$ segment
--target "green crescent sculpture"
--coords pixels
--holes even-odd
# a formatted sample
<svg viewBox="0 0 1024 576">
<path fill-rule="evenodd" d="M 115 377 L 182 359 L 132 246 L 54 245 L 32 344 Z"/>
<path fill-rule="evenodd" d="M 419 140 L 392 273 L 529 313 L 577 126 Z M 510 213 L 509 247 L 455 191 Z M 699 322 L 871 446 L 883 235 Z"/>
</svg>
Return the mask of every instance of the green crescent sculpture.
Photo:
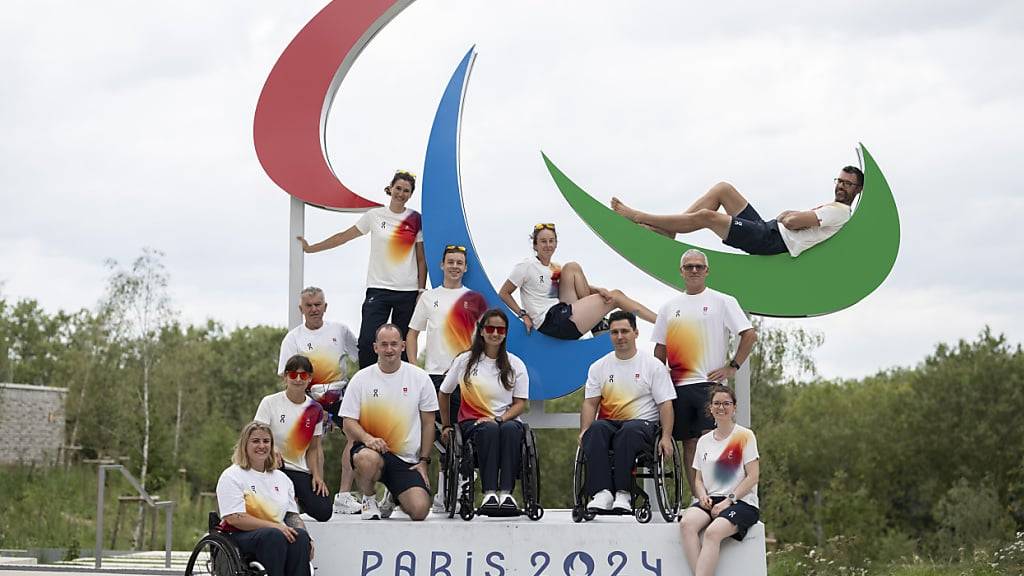
<svg viewBox="0 0 1024 576">
<path fill-rule="evenodd" d="M 756 315 L 778 317 L 804 317 L 828 314 L 851 306 L 875 290 L 887 277 L 897 258 L 900 239 L 899 215 L 890 188 L 874 160 L 861 143 L 864 166 L 865 183 L 852 217 L 834 236 L 794 258 L 787 254 L 767 256 L 729 253 L 705 249 L 664 237 L 630 221 L 596 200 L 573 182 L 542 152 L 543 158 L 556 185 L 576 213 L 604 242 L 639 269 L 666 284 L 682 291 L 684 287 L 678 268 L 681 254 L 690 248 L 699 248 L 707 254 L 712 273 L 708 279 L 708 286 L 735 296 L 744 310 Z"/>
</svg>

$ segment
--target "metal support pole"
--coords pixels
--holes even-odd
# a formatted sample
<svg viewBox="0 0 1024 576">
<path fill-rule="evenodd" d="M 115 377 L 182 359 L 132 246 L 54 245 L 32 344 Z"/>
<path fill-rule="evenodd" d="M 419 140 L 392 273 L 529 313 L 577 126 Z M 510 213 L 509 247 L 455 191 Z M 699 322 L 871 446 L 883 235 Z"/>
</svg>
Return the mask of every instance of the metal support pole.
<svg viewBox="0 0 1024 576">
<path fill-rule="evenodd" d="M 104 525 L 104 518 L 103 514 L 104 510 L 105 476 L 106 469 L 102 464 L 98 470 L 98 486 L 95 547 L 94 556 L 94 569 L 100 569 L 102 561 L 103 529 Z"/>
<path fill-rule="evenodd" d="M 171 568 L 171 557 L 173 534 L 173 519 L 174 503 L 170 501 L 165 507 L 165 568 Z"/>
<path fill-rule="evenodd" d="M 734 390 L 737 396 L 738 404 L 736 416 L 737 422 L 741 425 L 749 428 L 751 425 L 751 372 L 750 362 L 748 358 L 741 366 L 734 377 Z"/>
<path fill-rule="evenodd" d="M 304 217 L 305 213 L 305 203 L 294 196 L 290 196 L 290 211 L 288 244 L 289 248 L 288 319 L 288 329 L 294 328 L 302 322 L 302 317 L 299 308 L 299 294 L 304 287 L 304 253 L 301 245 L 295 237 L 305 235 Z"/>
<path fill-rule="evenodd" d="M 578 428 L 580 423 L 580 417 L 578 413 L 545 413 L 544 400 L 529 400 L 529 412 L 522 417 L 532 429 L 569 429 Z"/>
</svg>

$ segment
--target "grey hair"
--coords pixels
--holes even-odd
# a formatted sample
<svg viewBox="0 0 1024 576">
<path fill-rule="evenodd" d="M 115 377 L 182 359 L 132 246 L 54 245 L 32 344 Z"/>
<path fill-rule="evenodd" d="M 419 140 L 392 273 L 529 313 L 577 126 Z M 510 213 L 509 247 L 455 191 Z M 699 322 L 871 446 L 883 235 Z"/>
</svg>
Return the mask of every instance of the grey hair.
<svg viewBox="0 0 1024 576">
<path fill-rule="evenodd" d="M 682 267 L 683 260 L 691 256 L 698 256 L 703 259 L 706 265 L 708 264 L 708 260 L 706 254 L 700 250 L 695 248 L 691 248 L 683 253 L 680 259 L 680 267 Z"/>
<path fill-rule="evenodd" d="M 318 287 L 313 286 L 309 286 L 305 288 L 300 292 L 300 297 L 306 295 L 315 296 L 319 295 L 323 296 L 323 290 Z"/>
</svg>

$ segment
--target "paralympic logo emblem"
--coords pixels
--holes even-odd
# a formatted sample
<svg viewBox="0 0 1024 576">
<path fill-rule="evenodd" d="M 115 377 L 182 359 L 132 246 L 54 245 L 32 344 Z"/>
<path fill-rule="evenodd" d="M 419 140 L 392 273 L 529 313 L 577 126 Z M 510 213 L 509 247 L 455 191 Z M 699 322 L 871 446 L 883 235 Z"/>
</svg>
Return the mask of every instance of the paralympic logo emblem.
<svg viewBox="0 0 1024 576">
<path fill-rule="evenodd" d="M 332 101 L 347 72 L 371 38 L 414 0 L 334 0 L 326 5 L 294 38 L 273 67 L 260 96 L 254 119 L 254 142 L 259 161 L 270 178 L 288 193 L 311 205 L 338 211 L 364 211 L 378 204 L 356 194 L 341 182 L 327 160 L 324 130 Z M 866 179 L 854 215 L 833 238 L 794 259 L 787 255 L 753 256 L 704 249 L 716 272 L 707 285 L 735 296 L 745 311 L 762 316 L 801 317 L 832 313 L 855 304 L 880 286 L 896 262 L 900 237 L 899 217 L 891 190 L 872 156 L 860 145 Z M 458 161 L 459 129 L 463 101 L 475 53 L 471 47 L 453 72 L 436 111 L 428 143 L 421 186 L 426 261 L 437 261 L 447 244 L 473 245 L 464 211 Z M 620 216 L 578 187 L 546 154 L 540 154 L 558 190 L 579 217 L 609 246 L 640 270 L 677 290 L 684 289 L 677 267 L 681 254 L 694 246 L 661 236 Z M 522 324 L 514 321 L 508 333 L 508 349 L 526 360 L 531 380 L 531 399 L 548 399 L 567 395 L 582 385 L 589 364 L 612 349 L 607 338 L 566 341 L 535 333 L 527 335 Z M 504 306 L 473 249 L 468 254 L 464 285 L 482 294 L 490 306 Z M 433 285 L 441 282 L 439 270 L 429 267 Z"/>
</svg>

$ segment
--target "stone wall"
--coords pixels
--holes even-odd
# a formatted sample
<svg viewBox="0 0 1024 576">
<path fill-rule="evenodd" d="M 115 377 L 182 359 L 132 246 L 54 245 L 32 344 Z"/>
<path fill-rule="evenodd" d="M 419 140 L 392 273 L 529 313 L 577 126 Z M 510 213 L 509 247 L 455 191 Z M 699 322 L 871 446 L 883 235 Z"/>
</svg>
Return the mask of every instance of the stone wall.
<svg viewBox="0 0 1024 576">
<path fill-rule="evenodd" d="M 64 442 L 65 424 L 65 400 L 67 389 L 50 387 L 0 383 L 0 464 L 29 463 L 48 465 L 56 464 Z"/>
</svg>

